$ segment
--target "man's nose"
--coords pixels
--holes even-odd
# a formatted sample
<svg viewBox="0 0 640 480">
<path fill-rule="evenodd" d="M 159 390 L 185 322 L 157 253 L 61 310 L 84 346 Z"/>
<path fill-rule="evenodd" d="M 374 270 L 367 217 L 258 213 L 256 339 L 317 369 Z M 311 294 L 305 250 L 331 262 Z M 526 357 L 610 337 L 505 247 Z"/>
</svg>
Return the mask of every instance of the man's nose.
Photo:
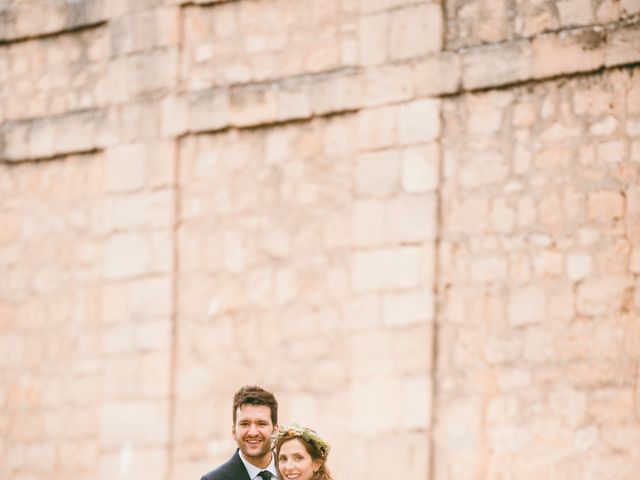
<svg viewBox="0 0 640 480">
<path fill-rule="evenodd" d="M 256 425 L 255 424 L 251 424 L 249 428 L 249 432 L 250 434 L 254 434 L 258 433 L 258 430 Z"/>
</svg>

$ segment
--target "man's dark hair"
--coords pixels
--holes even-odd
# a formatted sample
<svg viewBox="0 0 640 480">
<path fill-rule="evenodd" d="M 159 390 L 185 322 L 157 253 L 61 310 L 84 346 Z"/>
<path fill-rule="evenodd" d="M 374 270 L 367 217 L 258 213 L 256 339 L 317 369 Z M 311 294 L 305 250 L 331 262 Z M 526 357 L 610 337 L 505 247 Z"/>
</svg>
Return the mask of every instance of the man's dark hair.
<svg viewBox="0 0 640 480">
<path fill-rule="evenodd" d="M 237 414 L 237 409 L 247 404 L 254 405 L 264 405 L 269 407 L 271 412 L 271 418 L 273 425 L 277 425 L 278 409 L 278 404 L 273 394 L 257 386 L 251 385 L 246 385 L 236 392 L 234 396 L 233 407 L 233 422 L 235 425 Z"/>
</svg>

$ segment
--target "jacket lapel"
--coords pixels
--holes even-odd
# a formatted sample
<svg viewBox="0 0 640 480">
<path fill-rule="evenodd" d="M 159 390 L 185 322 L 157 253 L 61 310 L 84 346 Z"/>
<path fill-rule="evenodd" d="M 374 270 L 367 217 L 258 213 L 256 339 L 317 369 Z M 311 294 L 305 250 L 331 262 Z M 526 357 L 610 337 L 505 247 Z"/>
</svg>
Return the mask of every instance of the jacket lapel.
<svg viewBox="0 0 640 480">
<path fill-rule="evenodd" d="M 236 450 L 236 452 L 230 461 L 228 473 L 229 473 L 229 478 L 235 480 L 251 480 L 249 475 L 239 454 L 239 450 Z"/>
</svg>

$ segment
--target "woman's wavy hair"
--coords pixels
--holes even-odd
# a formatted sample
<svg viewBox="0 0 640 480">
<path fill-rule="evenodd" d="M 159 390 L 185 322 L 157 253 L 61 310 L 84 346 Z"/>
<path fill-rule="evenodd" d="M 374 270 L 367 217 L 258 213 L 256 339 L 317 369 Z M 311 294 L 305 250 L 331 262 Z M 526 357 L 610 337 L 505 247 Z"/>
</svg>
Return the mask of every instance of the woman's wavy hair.
<svg viewBox="0 0 640 480">
<path fill-rule="evenodd" d="M 311 480 L 334 480 L 327 467 L 326 462 L 330 447 L 328 443 L 317 435 L 316 432 L 308 428 L 299 426 L 294 424 L 290 426 L 284 425 L 274 434 L 272 447 L 275 451 L 276 464 L 281 478 L 285 478 L 279 470 L 278 461 L 281 446 L 286 442 L 296 438 L 300 440 L 313 460 L 320 460 L 321 463 L 319 468 L 313 475 Z"/>
</svg>

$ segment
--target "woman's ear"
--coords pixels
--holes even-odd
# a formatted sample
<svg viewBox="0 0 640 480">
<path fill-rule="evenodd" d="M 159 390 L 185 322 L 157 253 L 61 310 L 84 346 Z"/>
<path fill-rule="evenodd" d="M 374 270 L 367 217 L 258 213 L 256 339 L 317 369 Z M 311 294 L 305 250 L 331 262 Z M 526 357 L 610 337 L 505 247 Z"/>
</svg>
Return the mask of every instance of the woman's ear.
<svg viewBox="0 0 640 480">
<path fill-rule="evenodd" d="M 312 469 L 315 475 L 322 465 L 322 461 L 321 459 L 317 459 L 312 462 Z"/>
</svg>

